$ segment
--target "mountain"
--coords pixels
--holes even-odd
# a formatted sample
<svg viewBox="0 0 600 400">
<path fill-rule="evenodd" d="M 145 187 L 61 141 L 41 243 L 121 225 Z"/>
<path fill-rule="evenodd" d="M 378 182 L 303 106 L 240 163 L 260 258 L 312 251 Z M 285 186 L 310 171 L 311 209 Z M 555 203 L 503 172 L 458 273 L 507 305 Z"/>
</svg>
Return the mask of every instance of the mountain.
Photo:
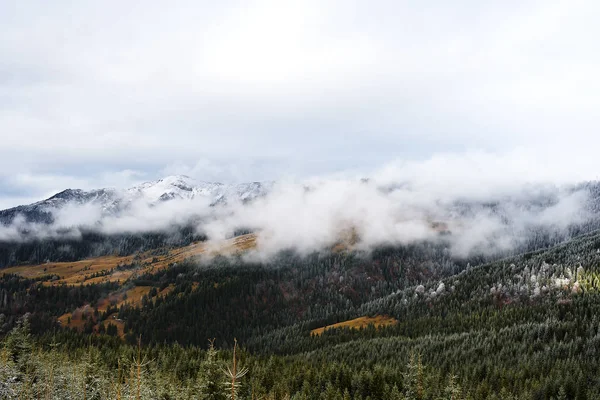
<svg viewBox="0 0 600 400">
<path fill-rule="evenodd" d="M 0 211 L 0 226 L 6 226 L 16 222 L 50 224 L 55 221 L 55 213 L 70 206 L 92 206 L 98 209 L 102 216 L 120 216 L 123 212 L 140 205 L 152 207 L 174 200 L 192 201 L 204 199 L 209 206 L 223 205 L 233 202 L 248 203 L 271 192 L 275 182 L 254 182 L 231 185 L 215 182 L 197 181 L 185 175 L 175 175 L 144 183 L 125 189 L 104 188 L 86 191 L 79 189 L 66 189 L 44 200 L 28 205 L 22 205 Z M 579 200 L 586 198 L 577 205 L 581 210 L 580 220 L 600 215 L 600 182 L 586 182 L 578 185 L 560 188 L 553 186 L 535 186 L 522 188 L 520 192 L 483 200 L 475 198 L 466 194 L 449 201 L 441 201 L 436 210 L 442 212 L 429 218 L 463 220 L 476 217 L 483 212 L 492 215 L 509 224 L 524 216 L 542 216 L 547 211 L 558 213 L 569 210 L 552 210 L 563 200 L 573 195 L 582 195 L 572 199 Z M 362 184 L 377 188 L 386 197 L 393 198 L 397 192 L 410 193 L 412 189 L 406 185 L 377 186 L 371 181 L 363 180 Z M 320 187 L 304 186 L 306 194 L 314 193 Z M 415 196 L 424 195 L 428 193 L 415 192 Z M 554 219 L 559 219 L 555 214 Z"/>
<path fill-rule="evenodd" d="M 200 197 L 205 197 L 211 199 L 213 204 L 229 200 L 250 201 L 257 197 L 265 195 L 273 184 L 269 182 L 255 182 L 230 185 L 214 182 L 197 181 L 185 175 L 170 176 L 154 181 L 144 183 L 125 190 L 123 200 L 128 201 L 136 201 L 141 199 L 150 204 L 175 199 L 194 199 Z"/>
<path fill-rule="evenodd" d="M 241 366 L 248 369 L 239 398 L 342 399 L 476 399 L 480 400 L 541 399 L 599 399 L 600 393 L 600 232 L 598 228 L 598 184 L 588 184 L 572 189 L 585 195 L 572 204 L 552 191 L 516 198 L 500 198 L 490 202 L 468 200 L 451 204 L 456 220 L 491 214 L 509 226 L 526 216 L 532 229 L 527 231 L 529 253 L 513 247 L 510 256 L 459 258 L 452 254 L 452 233 L 441 235 L 440 240 L 385 245 L 366 252 L 351 248 L 303 255 L 285 251 L 265 259 L 246 258 L 244 252 L 260 244 L 260 233 L 239 236 L 214 244 L 183 235 L 175 244 L 173 232 L 103 237 L 88 232 L 72 242 L 63 238 L 32 243 L 7 243 L 5 257 L 0 247 L 0 291 L 0 338 L 6 361 L 0 370 L 0 397 L 9 390 L 20 390 L 22 382 L 39 382 L 39 396 L 56 388 L 46 376 L 54 376 L 67 387 L 85 387 L 72 371 L 89 371 L 86 376 L 100 387 L 121 386 L 121 361 L 131 359 L 160 360 L 140 373 L 139 386 L 147 398 L 198 398 L 197 382 L 205 383 L 211 356 L 201 350 L 215 340 L 222 351 L 240 342 Z M 69 204 L 102 206 L 110 214 L 138 201 L 156 205 L 166 202 L 205 198 L 215 205 L 223 201 L 250 201 L 263 193 L 263 184 L 232 186 L 192 182 L 184 177 L 170 177 L 122 191 L 64 191 L 42 202 L 19 208 L 60 209 Z M 574 204 L 586 217 L 566 229 L 535 225 L 538 219 L 568 220 Z M 466 234 L 472 237 L 481 234 L 474 224 Z M 217 257 L 198 258 L 217 250 Z M 223 371 L 213 362 L 218 379 Z"/>
<path fill-rule="evenodd" d="M 116 215 L 135 203 L 139 203 L 151 206 L 163 202 L 173 200 L 191 200 L 201 198 L 209 200 L 211 205 L 223 204 L 232 201 L 249 202 L 256 198 L 267 194 L 272 186 L 272 182 L 255 182 L 230 185 L 214 182 L 197 181 L 187 176 L 180 175 L 178 176 L 170 176 L 154 181 L 146 182 L 136 186 L 123 190 L 107 188 L 86 191 L 79 189 L 67 189 L 54 195 L 47 199 L 28 205 L 23 205 L 0 211 L 0 225 L 9 225 L 19 218 L 28 223 L 51 224 L 54 220 L 53 213 L 68 206 L 83 206 L 87 205 L 98 206 L 104 215 Z"/>
</svg>

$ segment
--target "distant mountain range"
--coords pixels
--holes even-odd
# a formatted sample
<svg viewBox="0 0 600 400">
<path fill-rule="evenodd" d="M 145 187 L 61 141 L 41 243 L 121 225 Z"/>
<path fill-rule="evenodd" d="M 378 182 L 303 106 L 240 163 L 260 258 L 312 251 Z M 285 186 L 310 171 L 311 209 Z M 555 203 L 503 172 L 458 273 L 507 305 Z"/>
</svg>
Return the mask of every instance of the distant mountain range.
<svg viewBox="0 0 600 400">
<path fill-rule="evenodd" d="M 69 205 L 91 205 L 100 207 L 105 214 L 116 214 L 134 203 L 141 203 L 151 206 L 159 203 L 178 199 L 189 200 L 201 198 L 207 199 L 211 205 L 223 204 L 232 201 L 248 202 L 256 198 L 267 194 L 273 184 L 272 182 L 254 182 L 231 185 L 214 182 L 197 181 L 187 176 L 179 175 L 166 177 L 155 181 L 146 182 L 123 190 L 107 188 L 86 191 L 79 189 L 67 189 L 54 195 L 49 198 L 32 204 L 19 206 L 0 211 L 0 224 L 9 225 L 18 217 L 24 218 L 24 222 L 49 224 L 53 222 L 53 212 Z"/>
<path fill-rule="evenodd" d="M 283 185 L 275 189 L 275 182 L 255 182 L 232 185 L 213 182 L 198 181 L 186 176 L 169 176 L 158 180 L 144 183 L 125 189 L 106 188 L 93 190 L 67 189 L 41 201 L 0 211 L 0 241 L 6 242 L 45 237 L 70 239 L 83 230 L 108 234 L 156 232 L 179 232 L 188 240 L 187 228 L 196 234 L 208 235 L 205 227 L 221 218 L 227 223 L 225 236 L 251 232 L 283 232 L 287 235 L 296 235 L 294 224 L 304 217 L 307 207 L 319 210 L 324 215 L 341 213 L 333 229 L 350 230 L 360 236 L 366 223 L 376 226 L 384 226 L 387 219 L 395 219 L 396 227 L 369 244 L 407 243 L 419 236 L 418 232 L 412 236 L 411 226 L 404 224 L 405 219 L 432 231 L 430 238 L 442 234 L 453 243 L 455 251 L 483 253 L 505 249 L 524 251 L 552 245 L 600 228 L 600 182 L 587 182 L 567 187 L 545 186 L 527 186 L 510 194 L 481 197 L 470 195 L 437 198 L 432 203 L 430 193 L 405 185 L 380 186 L 375 182 L 363 179 L 357 184 L 365 186 L 364 197 L 361 186 L 354 186 L 351 192 L 335 192 L 344 186 L 321 184 L 288 188 Z M 271 207 L 297 217 L 294 223 L 270 217 Z M 311 226 L 319 226 L 320 219 L 309 212 L 303 222 Z M 246 212 L 237 207 L 226 206 L 245 204 L 256 206 Z M 268 197 L 270 193 L 277 193 L 266 203 L 253 202 L 259 198 Z M 364 221 L 365 213 L 372 212 L 370 219 Z"/>
</svg>

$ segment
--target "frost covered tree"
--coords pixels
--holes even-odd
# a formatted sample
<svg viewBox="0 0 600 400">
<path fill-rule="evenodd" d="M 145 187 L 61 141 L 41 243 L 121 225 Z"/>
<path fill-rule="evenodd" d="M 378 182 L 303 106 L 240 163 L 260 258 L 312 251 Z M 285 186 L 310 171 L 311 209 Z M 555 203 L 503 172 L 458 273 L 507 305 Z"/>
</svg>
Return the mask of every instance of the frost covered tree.
<svg viewBox="0 0 600 400">
<path fill-rule="evenodd" d="M 448 379 L 448 383 L 444 389 L 442 396 L 439 397 L 439 400 L 462 400 L 463 398 L 462 391 L 459 384 L 457 383 L 457 379 L 456 375 L 450 375 Z"/>
<path fill-rule="evenodd" d="M 423 380 L 424 380 L 423 366 L 421 360 L 421 355 L 416 355 L 413 351 L 409 357 L 409 361 L 407 365 L 407 370 L 404 376 L 404 395 L 407 400 L 420 400 L 423 398 L 424 384 Z"/>
<path fill-rule="evenodd" d="M 202 364 L 198 375 L 197 382 L 199 397 L 200 400 L 221 400 L 225 398 L 223 393 L 222 376 L 223 376 L 220 364 L 217 359 L 217 351 L 214 345 L 215 339 L 211 339 L 209 342 L 209 347 L 207 351 L 206 357 Z"/>
</svg>

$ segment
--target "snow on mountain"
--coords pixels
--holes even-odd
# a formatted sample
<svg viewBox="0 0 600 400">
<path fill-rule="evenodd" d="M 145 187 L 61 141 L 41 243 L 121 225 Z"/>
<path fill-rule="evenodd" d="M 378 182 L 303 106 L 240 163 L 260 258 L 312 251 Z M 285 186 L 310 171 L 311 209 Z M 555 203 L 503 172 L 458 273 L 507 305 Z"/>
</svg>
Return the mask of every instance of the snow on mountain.
<svg viewBox="0 0 600 400">
<path fill-rule="evenodd" d="M 128 200 L 136 200 L 143 199 L 150 203 L 174 199 L 192 199 L 198 196 L 214 196 L 224 185 L 220 183 L 204 182 L 198 182 L 189 177 L 183 176 L 170 176 L 154 181 L 146 182 L 128 189 L 123 193 Z"/>
<path fill-rule="evenodd" d="M 149 203 L 154 203 L 174 199 L 194 199 L 200 197 L 208 197 L 215 203 L 231 200 L 237 200 L 245 202 L 266 194 L 272 186 L 272 183 L 259 182 L 245 183 L 234 185 L 227 185 L 216 182 L 211 182 L 197 181 L 185 175 L 169 176 L 155 181 L 147 182 L 130 188 L 125 191 L 125 200 L 132 201 L 143 199 Z"/>
<path fill-rule="evenodd" d="M 178 176 L 170 176 L 154 181 L 146 182 L 136 186 L 123 190 L 107 188 L 88 191 L 77 189 L 67 189 L 47 199 L 28 205 L 20 206 L 0 211 L 0 224 L 9 225 L 20 216 L 25 222 L 42 223 L 49 223 L 53 221 L 52 213 L 67 206 L 98 206 L 103 214 L 115 214 L 126 209 L 133 203 L 140 203 L 151 206 L 167 201 L 176 200 L 191 200 L 201 198 L 209 199 L 211 205 L 224 204 L 230 201 L 239 201 L 245 203 L 268 193 L 272 186 L 272 182 L 256 182 L 233 185 L 228 185 L 216 182 L 197 181 L 187 176 L 180 175 Z"/>
</svg>

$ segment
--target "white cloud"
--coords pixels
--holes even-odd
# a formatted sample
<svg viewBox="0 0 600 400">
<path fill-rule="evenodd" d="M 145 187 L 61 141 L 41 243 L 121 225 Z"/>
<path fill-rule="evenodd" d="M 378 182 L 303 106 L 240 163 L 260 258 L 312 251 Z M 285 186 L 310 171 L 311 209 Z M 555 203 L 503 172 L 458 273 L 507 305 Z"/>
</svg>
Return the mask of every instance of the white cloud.
<svg viewBox="0 0 600 400">
<path fill-rule="evenodd" d="M 400 2 L 308 1 L 293 3 L 265 1 L 215 3 L 184 1 L 168 6 L 158 1 L 52 2 L 23 1 L 0 4 L 0 179 L 5 185 L 0 197 L 19 199 L 74 185 L 83 187 L 122 186 L 168 171 L 187 171 L 202 180 L 253 180 L 326 174 L 357 167 L 364 174 L 396 158 L 417 173 L 416 160 L 440 167 L 436 175 L 444 174 L 445 159 L 455 158 L 465 174 L 472 173 L 473 149 L 482 149 L 485 160 L 511 179 L 536 180 L 547 171 L 557 172 L 560 181 L 593 178 L 600 166 L 592 152 L 600 145 L 598 137 L 600 98 L 598 28 L 594 17 L 600 9 L 595 1 L 531 1 L 514 3 L 446 2 L 412 5 Z M 114 176 L 125 169 L 138 171 L 134 177 Z M 485 173 L 473 181 L 473 186 L 485 185 Z"/>
<path fill-rule="evenodd" d="M 245 205 L 231 197 L 226 205 L 211 208 L 212 198 L 197 197 L 193 200 L 176 200 L 154 203 L 161 193 L 152 191 L 152 203 L 146 198 L 134 198 L 130 205 L 116 214 L 107 214 L 97 205 L 74 205 L 54 211 L 55 223 L 50 226 L 43 225 L 29 226 L 28 230 L 39 236 L 55 236 L 72 227 L 71 235 L 77 235 L 79 228 L 95 229 L 108 234 L 164 230 L 192 223 L 212 240 L 218 241 L 231 237 L 238 228 L 250 229 L 258 234 L 257 256 L 268 257 L 283 249 L 292 248 L 303 254 L 330 248 L 354 232 L 361 239 L 357 247 L 368 250 L 377 246 L 408 244 L 426 240 L 449 240 L 454 255 L 467 255 L 474 251 L 488 253 L 510 250 L 526 242 L 532 229 L 548 229 L 559 234 L 565 234 L 568 227 L 588 220 L 592 217 L 586 207 L 587 196 L 585 192 L 573 192 L 567 184 L 573 183 L 571 173 L 560 175 L 562 164 L 552 162 L 544 167 L 539 159 L 531 159 L 527 152 L 517 151 L 500 155 L 481 152 L 468 153 L 461 157 L 451 154 L 437 156 L 424 162 L 396 162 L 373 171 L 366 181 L 352 175 L 318 176 L 305 180 L 280 180 L 269 194 Z M 23 219 L 17 219 L 13 226 L 0 228 L 0 239 L 16 239 L 24 225 Z M 138 178 L 138 174 L 130 170 L 119 174 L 125 180 Z M 500 202 L 497 210 L 480 205 L 488 202 Z M 440 237 L 439 223 L 452 235 Z M 470 208 L 464 210 L 459 204 L 470 204 Z M 530 166 L 538 165 L 533 174 Z"/>
</svg>

